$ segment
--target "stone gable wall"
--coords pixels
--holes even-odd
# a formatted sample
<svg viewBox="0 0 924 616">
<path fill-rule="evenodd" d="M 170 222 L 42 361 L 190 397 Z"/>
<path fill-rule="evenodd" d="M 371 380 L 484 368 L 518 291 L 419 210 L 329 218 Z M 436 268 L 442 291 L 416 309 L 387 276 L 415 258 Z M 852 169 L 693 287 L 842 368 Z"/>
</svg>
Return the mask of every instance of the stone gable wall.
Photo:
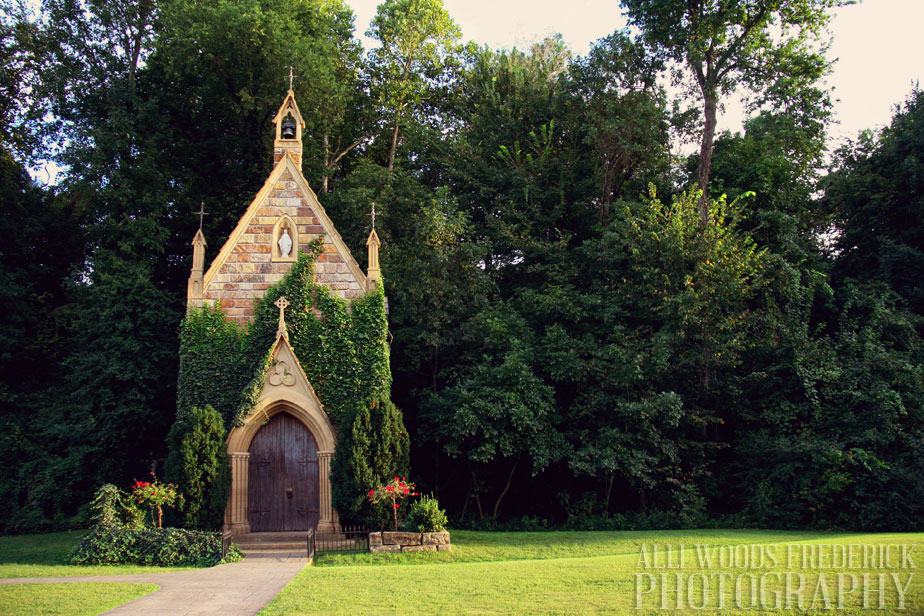
<svg viewBox="0 0 924 616">
<path fill-rule="evenodd" d="M 290 175 L 286 172 L 261 204 L 226 261 L 204 289 L 202 300 L 193 300 L 195 304 L 219 302 L 229 319 L 244 322 L 252 319 L 254 300 L 262 296 L 269 287 L 283 279 L 293 267 L 294 261 L 273 261 L 274 227 L 281 217 L 289 216 L 297 227 L 299 248 L 302 249 L 324 232 L 315 212 Z M 315 268 L 316 280 L 332 289 L 336 295 L 348 299 L 361 295 L 364 289 L 352 273 L 344 258 L 339 253 L 329 237 L 325 235 L 323 251 L 318 257 Z"/>
</svg>

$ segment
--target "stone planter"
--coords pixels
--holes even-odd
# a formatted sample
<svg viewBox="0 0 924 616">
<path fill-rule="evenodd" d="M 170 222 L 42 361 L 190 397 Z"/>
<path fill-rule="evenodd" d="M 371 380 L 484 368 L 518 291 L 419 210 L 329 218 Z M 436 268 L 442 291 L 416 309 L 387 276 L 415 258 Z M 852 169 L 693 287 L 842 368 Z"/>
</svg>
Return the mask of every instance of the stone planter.
<svg viewBox="0 0 924 616">
<path fill-rule="evenodd" d="M 451 551 L 450 535 L 448 531 L 429 533 L 395 532 L 377 532 L 369 534 L 369 549 L 371 553 L 417 552 L 424 551 Z"/>
</svg>

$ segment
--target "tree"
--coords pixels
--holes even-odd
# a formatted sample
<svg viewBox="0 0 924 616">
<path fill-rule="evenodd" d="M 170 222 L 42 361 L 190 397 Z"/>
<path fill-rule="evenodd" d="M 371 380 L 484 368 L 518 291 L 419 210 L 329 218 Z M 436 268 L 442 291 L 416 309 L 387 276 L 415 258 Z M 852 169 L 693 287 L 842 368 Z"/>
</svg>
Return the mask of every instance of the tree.
<svg viewBox="0 0 924 616">
<path fill-rule="evenodd" d="M 489 515 L 496 521 L 502 501 L 512 486 L 521 462 L 535 475 L 566 454 L 568 444 L 558 430 L 559 418 L 554 405 L 553 390 L 537 375 L 536 351 L 523 318 L 502 305 L 488 306 L 467 324 L 470 351 L 466 361 L 454 369 L 455 377 L 445 389 L 431 395 L 426 402 L 427 432 L 454 458 L 461 458 L 468 463 L 472 482 L 470 490 L 476 501 L 481 518 L 487 514 L 480 500 L 479 473 L 489 468 L 503 473 Z"/>
<path fill-rule="evenodd" d="M 228 499 L 231 477 L 230 459 L 227 453 L 226 432 L 221 414 L 210 406 L 193 408 L 188 414 L 173 425 L 168 436 L 170 452 L 165 463 L 165 479 L 177 484 L 184 499 L 179 509 L 184 528 L 215 530 L 221 528 Z"/>
<path fill-rule="evenodd" d="M 744 85 L 750 92 L 749 108 L 755 109 L 768 105 L 774 108 L 784 105 L 794 108 L 809 108 L 806 116 L 819 120 L 825 118 L 820 113 L 828 107 L 827 97 L 813 85 L 827 72 L 829 66 L 816 44 L 829 19 L 828 9 L 845 4 L 845 0 L 745 0 L 734 2 L 715 0 L 625 0 L 624 4 L 630 24 L 640 29 L 648 42 L 677 63 L 679 73 L 684 73 L 701 100 L 703 125 L 696 182 L 702 194 L 700 201 L 701 217 L 707 216 L 707 204 L 717 113 L 723 97 Z"/>
<path fill-rule="evenodd" d="M 0 388 L 0 460 L 9 470 L 0 481 L 0 495 L 8 505 L 0 514 L 0 528 L 19 532 L 50 528 L 64 520 L 59 507 L 36 497 L 38 480 L 63 452 L 57 445 L 60 441 L 60 407 L 57 389 L 62 371 L 61 361 L 68 351 L 69 315 L 73 307 L 67 288 L 72 271 L 84 259 L 84 238 L 71 204 L 33 182 L 24 168 L 0 147 L 0 233 L 5 239 L 0 255 L 0 373 L 4 374 Z"/>
<path fill-rule="evenodd" d="M 824 180 L 824 208 L 832 213 L 838 234 L 835 241 L 838 253 L 836 261 L 836 276 L 884 283 L 901 296 L 915 313 L 924 316 L 924 290 L 920 282 L 924 274 L 924 166 L 924 136 L 921 127 L 924 122 L 924 91 L 916 88 L 908 97 L 903 106 L 896 108 L 891 124 L 878 135 L 865 133 L 838 151 L 834 171 Z"/>
<path fill-rule="evenodd" d="M 594 43 L 588 56 L 570 63 L 566 89 L 575 99 L 564 103 L 573 109 L 571 116 L 577 125 L 573 130 L 586 131 L 585 142 L 595 151 L 600 187 L 600 218 L 607 221 L 611 203 L 623 195 L 628 184 L 640 175 L 650 181 L 667 166 L 670 119 L 666 106 L 666 95 L 656 80 L 663 68 L 663 59 L 649 53 L 641 43 L 632 40 L 626 32 L 618 31 Z"/>
<path fill-rule="evenodd" d="M 370 504 L 366 496 L 369 491 L 383 485 L 396 476 L 406 477 L 409 469 L 410 440 L 403 423 L 401 411 L 385 396 L 380 395 L 359 404 L 349 425 L 341 434 L 331 467 L 332 483 L 332 503 L 343 520 L 359 521 L 372 525 L 383 521 L 381 508 Z"/>
<path fill-rule="evenodd" d="M 421 112 L 424 105 L 434 99 L 448 84 L 451 78 L 461 31 L 443 7 L 442 0 L 387 0 L 380 5 L 366 35 L 379 41 L 381 45 L 370 52 L 369 69 L 373 95 L 385 115 L 385 121 L 391 129 L 387 168 L 393 170 L 400 127 L 413 113 Z"/>
</svg>

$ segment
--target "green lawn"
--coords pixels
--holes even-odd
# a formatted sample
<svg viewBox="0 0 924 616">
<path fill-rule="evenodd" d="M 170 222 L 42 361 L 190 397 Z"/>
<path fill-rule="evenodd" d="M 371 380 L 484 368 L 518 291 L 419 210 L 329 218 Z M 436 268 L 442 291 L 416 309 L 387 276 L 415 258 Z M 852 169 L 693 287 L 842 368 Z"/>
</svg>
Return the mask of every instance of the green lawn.
<svg viewBox="0 0 924 616">
<path fill-rule="evenodd" d="M 759 531 L 711 531 L 548 533 L 477 533 L 457 531 L 453 533 L 454 552 L 398 555 L 320 556 L 317 566 L 304 569 L 261 614 L 265 615 L 414 613 L 419 614 L 713 614 L 852 614 L 881 613 L 924 614 L 924 576 L 916 570 L 924 565 L 924 534 L 848 534 Z M 904 609 L 899 609 L 898 581 L 904 594 Z M 710 564 L 699 560 L 710 555 L 715 559 Z"/>
<path fill-rule="evenodd" d="M 65 564 L 70 553 L 84 535 L 85 531 L 9 536 L 0 537 L 0 578 L 31 577 L 50 577 L 144 573 L 174 571 L 189 569 L 189 567 L 152 567 L 136 565 L 117 565 L 77 566 Z"/>
<path fill-rule="evenodd" d="M 155 584 L 61 583 L 51 584 L 22 584 L 0 585 L 0 616 L 94 616 L 158 589 Z"/>
</svg>

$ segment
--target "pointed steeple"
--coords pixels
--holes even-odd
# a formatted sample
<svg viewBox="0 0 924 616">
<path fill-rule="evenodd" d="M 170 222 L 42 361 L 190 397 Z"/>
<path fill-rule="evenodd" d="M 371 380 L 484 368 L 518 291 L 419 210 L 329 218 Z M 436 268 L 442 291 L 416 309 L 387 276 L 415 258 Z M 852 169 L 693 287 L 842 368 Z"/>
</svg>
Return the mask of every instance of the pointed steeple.
<svg viewBox="0 0 924 616">
<path fill-rule="evenodd" d="M 274 146 L 274 165 L 279 163 L 286 155 L 290 156 L 300 170 L 302 162 L 302 135 L 305 124 L 296 102 L 290 79 L 290 88 L 273 121 L 276 127 Z"/>
<path fill-rule="evenodd" d="M 369 288 L 373 288 L 377 281 L 382 280 L 379 264 L 378 252 L 381 242 L 374 228 L 373 228 L 367 240 L 366 245 L 368 249 L 367 283 Z"/>
<path fill-rule="evenodd" d="M 204 251 L 207 246 L 205 238 L 200 225 L 191 243 L 193 250 L 193 261 L 191 270 L 191 274 L 188 280 L 188 299 L 198 299 L 202 297 L 203 287 Z"/>
</svg>

